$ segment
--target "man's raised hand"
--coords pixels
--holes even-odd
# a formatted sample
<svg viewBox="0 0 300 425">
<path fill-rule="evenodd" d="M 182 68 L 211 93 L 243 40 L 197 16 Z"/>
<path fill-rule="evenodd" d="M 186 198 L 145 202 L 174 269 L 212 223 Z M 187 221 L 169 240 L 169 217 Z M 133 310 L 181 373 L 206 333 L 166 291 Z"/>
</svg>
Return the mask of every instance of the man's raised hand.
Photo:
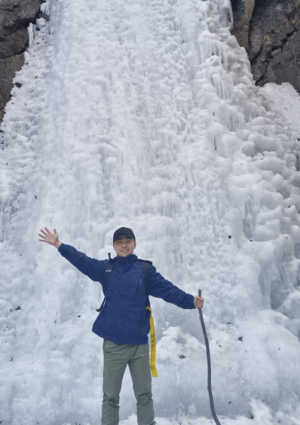
<svg viewBox="0 0 300 425">
<path fill-rule="evenodd" d="M 39 239 L 39 241 L 43 242 L 47 242 L 47 243 L 56 247 L 57 248 L 59 248 L 61 244 L 61 243 L 59 240 L 58 234 L 56 230 L 57 229 L 54 229 L 54 233 L 51 233 L 47 227 L 45 227 L 45 231 L 41 229 L 40 232 L 43 233 L 38 235 L 43 239 Z"/>
</svg>

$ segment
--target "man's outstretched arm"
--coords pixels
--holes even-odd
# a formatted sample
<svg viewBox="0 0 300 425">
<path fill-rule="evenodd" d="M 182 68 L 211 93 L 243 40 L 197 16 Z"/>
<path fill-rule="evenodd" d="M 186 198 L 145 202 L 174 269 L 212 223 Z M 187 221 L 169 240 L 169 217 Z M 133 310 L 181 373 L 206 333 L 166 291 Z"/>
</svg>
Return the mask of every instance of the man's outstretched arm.
<svg viewBox="0 0 300 425">
<path fill-rule="evenodd" d="M 161 274 L 157 272 L 154 266 L 152 264 L 150 271 L 150 295 L 155 296 L 153 297 L 161 298 L 166 301 L 174 304 L 184 309 L 203 308 L 204 298 L 198 296 L 194 296 L 186 293 L 173 284 L 169 281 L 164 278 Z"/>
<path fill-rule="evenodd" d="M 51 233 L 48 228 L 45 227 L 45 231 L 41 229 L 41 234 L 38 235 L 43 239 L 40 239 L 41 242 L 45 242 L 58 248 L 60 254 L 65 258 L 81 272 L 89 277 L 92 281 L 97 281 L 103 284 L 105 272 L 108 260 L 101 261 L 89 257 L 85 254 L 77 250 L 73 247 L 69 245 L 64 244 L 60 241 L 56 229 L 54 229 L 54 233 Z"/>
</svg>

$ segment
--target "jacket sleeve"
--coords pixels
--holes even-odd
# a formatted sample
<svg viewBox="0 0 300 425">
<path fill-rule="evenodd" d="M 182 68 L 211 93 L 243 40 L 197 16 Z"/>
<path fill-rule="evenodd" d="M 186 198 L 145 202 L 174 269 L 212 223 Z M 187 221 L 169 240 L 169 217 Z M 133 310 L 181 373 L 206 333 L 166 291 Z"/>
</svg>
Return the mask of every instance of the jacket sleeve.
<svg viewBox="0 0 300 425">
<path fill-rule="evenodd" d="M 91 258 L 87 256 L 83 253 L 78 251 L 73 247 L 62 243 L 58 250 L 63 257 L 65 258 L 81 272 L 89 277 L 91 280 L 100 282 L 103 286 L 106 269 L 108 262 L 108 260 L 101 261 Z"/>
<path fill-rule="evenodd" d="M 172 303 L 183 309 L 194 309 L 194 296 L 186 293 L 174 285 L 169 281 L 164 278 L 161 274 L 157 272 L 155 267 L 152 265 L 150 269 L 150 295 L 155 297 L 160 298 L 167 302 Z"/>
</svg>

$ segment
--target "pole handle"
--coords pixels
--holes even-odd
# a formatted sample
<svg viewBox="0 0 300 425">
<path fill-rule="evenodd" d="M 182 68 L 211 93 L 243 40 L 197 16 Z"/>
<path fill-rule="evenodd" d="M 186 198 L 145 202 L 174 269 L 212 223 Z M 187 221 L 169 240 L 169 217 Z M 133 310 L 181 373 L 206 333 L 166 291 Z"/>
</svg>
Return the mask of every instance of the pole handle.
<svg viewBox="0 0 300 425">
<path fill-rule="evenodd" d="M 201 288 L 199 288 L 198 292 L 198 296 L 201 297 Z"/>
</svg>

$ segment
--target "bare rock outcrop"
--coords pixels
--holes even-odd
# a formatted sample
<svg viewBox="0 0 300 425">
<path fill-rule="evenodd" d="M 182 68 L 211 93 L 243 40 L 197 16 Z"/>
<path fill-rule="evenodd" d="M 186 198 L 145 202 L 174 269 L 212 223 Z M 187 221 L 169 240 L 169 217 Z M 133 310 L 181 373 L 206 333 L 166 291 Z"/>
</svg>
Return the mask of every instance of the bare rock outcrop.
<svg viewBox="0 0 300 425">
<path fill-rule="evenodd" d="M 234 34 L 238 41 L 241 46 L 248 49 L 249 45 L 249 35 L 250 23 L 252 18 L 255 2 L 255 0 L 231 0 L 232 4 L 234 21 L 232 33 Z"/>
<path fill-rule="evenodd" d="M 10 97 L 10 92 L 13 86 L 12 81 L 16 72 L 20 70 L 24 63 L 24 58 L 23 54 L 28 44 L 28 33 L 27 28 L 30 23 L 35 23 L 39 13 L 40 7 L 44 0 L 0 0 L 0 124 L 3 117 L 4 108 Z"/>
<path fill-rule="evenodd" d="M 267 82 L 275 82 L 278 84 L 285 82 L 290 82 L 300 93 L 300 1 L 290 0 L 256 0 L 256 2 L 250 26 L 249 49 L 249 56 L 251 63 L 253 75 L 258 85 L 263 85 Z"/>
<path fill-rule="evenodd" d="M 300 93 L 300 0 L 231 0 L 232 2 L 234 20 L 233 31 L 241 46 L 245 47 L 248 52 L 254 77 L 258 85 L 263 85 L 268 82 L 274 82 L 278 84 L 285 82 L 290 82 Z"/>
</svg>

